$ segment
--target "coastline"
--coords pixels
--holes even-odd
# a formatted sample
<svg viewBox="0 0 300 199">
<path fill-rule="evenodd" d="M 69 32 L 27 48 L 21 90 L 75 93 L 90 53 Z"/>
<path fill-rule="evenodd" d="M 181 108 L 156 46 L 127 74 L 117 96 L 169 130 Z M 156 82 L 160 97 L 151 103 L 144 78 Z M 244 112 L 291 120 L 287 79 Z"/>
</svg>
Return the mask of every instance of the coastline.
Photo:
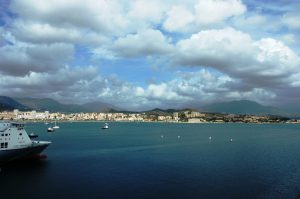
<svg viewBox="0 0 300 199">
<path fill-rule="evenodd" d="M 67 120 L 59 120 L 56 122 L 61 123 L 105 123 L 157 123 L 176 124 L 259 124 L 257 125 L 264 124 L 300 124 L 299 122 L 255 122 L 186 122 L 178 121 L 180 122 L 161 121 L 125 121 L 103 120 L 71 120 L 73 121 Z M 17 122 L 36 123 L 43 123 L 47 122 L 50 124 L 54 123 L 56 121 L 52 121 L 32 120 L 12 120 Z"/>
<path fill-rule="evenodd" d="M 15 110 L 12 112 L 0 112 L 0 120 L 6 120 L 26 122 L 35 122 L 54 123 L 55 121 L 60 122 L 141 122 L 146 123 L 150 122 L 169 123 L 197 124 L 218 123 L 247 123 L 254 124 L 285 123 L 300 124 L 300 119 L 293 119 L 281 116 L 269 115 L 246 115 L 248 114 L 241 115 L 237 114 L 215 113 L 200 112 L 196 111 L 166 112 L 137 113 L 96 113 L 98 112 L 90 113 L 62 113 L 58 112 L 54 113 L 50 113 L 49 111 L 42 112 L 32 111 L 24 112 Z"/>
</svg>

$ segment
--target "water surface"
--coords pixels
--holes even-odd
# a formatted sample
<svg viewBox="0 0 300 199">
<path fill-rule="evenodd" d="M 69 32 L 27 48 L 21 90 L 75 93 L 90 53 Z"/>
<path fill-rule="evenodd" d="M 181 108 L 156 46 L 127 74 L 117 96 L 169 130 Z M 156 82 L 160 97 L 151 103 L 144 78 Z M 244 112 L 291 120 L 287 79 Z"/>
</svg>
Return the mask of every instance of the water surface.
<svg viewBox="0 0 300 199">
<path fill-rule="evenodd" d="M 27 124 L 26 129 L 28 133 L 33 132 L 39 135 L 39 139 L 49 140 L 53 142 L 44 152 L 48 157 L 47 161 L 17 164 L 2 168 L 0 175 L 0 185 L 1 197 L 8 196 L 12 198 L 106 198 L 128 198 L 132 199 L 149 198 L 200 198 L 211 199 L 220 198 L 224 199 L 243 198 L 243 199 L 262 198 L 278 199 L 285 198 L 296 198 L 300 193 L 300 125 L 286 124 L 187 124 L 165 123 L 110 123 L 108 130 L 101 130 L 103 123 L 99 122 L 75 122 L 73 123 L 60 123 L 60 129 L 53 133 L 47 133 L 45 124 L 41 123 Z"/>
</svg>

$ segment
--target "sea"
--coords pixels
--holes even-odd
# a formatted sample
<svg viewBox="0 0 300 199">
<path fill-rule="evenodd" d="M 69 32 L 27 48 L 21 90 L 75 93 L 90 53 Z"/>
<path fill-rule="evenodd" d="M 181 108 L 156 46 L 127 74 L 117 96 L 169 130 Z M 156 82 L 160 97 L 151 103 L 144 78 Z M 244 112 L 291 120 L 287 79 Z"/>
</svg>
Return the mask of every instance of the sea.
<svg viewBox="0 0 300 199">
<path fill-rule="evenodd" d="M 2 167 L 0 174 L 0 198 L 56 198 L 139 199 L 241 199 L 295 199 L 300 197 L 300 125 L 294 124 L 204 124 L 170 123 L 109 122 L 109 129 L 105 130 L 101 129 L 105 122 L 66 122 L 59 123 L 60 129 L 50 133 L 46 132 L 47 126 L 43 123 L 26 123 L 26 132 L 38 134 L 40 140 L 48 140 L 53 142 L 43 153 L 47 155 L 47 159 L 41 161 L 19 162 Z"/>
</svg>

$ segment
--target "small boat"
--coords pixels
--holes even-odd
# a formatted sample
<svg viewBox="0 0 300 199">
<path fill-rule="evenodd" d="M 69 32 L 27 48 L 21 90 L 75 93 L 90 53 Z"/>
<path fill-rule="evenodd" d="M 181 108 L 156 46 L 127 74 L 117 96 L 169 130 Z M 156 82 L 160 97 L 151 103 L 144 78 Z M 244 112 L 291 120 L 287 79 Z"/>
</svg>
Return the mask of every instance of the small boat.
<svg viewBox="0 0 300 199">
<path fill-rule="evenodd" d="M 108 123 L 105 123 L 103 127 L 101 128 L 104 129 L 108 129 L 109 127 L 108 128 Z"/>
<path fill-rule="evenodd" d="M 30 133 L 29 136 L 30 139 L 35 138 L 37 138 L 39 136 L 33 133 Z"/>
<path fill-rule="evenodd" d="M 52 127 L 48 127 L 47 132 L 54 132 L 56 130 Z"/>
<path fill-rule="evenodd" d="M 59 129 L 60 127 L 56 124 L 56 120 L 55 122 L 55 126 L 51 128 L 55 129 Z"/>
</svg>

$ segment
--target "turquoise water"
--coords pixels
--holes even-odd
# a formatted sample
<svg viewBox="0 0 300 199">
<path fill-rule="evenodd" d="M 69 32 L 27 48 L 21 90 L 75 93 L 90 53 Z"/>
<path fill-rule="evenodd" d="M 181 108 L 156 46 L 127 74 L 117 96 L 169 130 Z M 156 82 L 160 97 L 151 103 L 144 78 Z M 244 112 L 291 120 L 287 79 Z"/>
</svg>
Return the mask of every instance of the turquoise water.
<svg viewBox="0 0 300 199">
<path fill-rule="evenodd" d="M 102 130 L 103 122 L 75 122 L 73 123 L 60 123 L 60 129 L 53 133 L 46 133 L 46 127 L 43 123 L 27 124 L 26 129 L 28 133 L 33 132 L 39 135 L 39 139 L 54 142 L 43 152 L 48 155 L 47 161 L 17 164 L 2 168 L 0 175 L 0 184 L 1 198 L 8 195 L 12 198 L 30 197 L 35 198 L 155 198 L 203 198 L 207 199 L 222 198 L 240 198 L 244 199 L 257 198 L 268 198 L 273 199 L 280 198 L 296 198 L 300 193 L 300 125 L 268 124 L 195 124 L 151 123 L 109 123 L 109 130 Z"/>
</svg>

